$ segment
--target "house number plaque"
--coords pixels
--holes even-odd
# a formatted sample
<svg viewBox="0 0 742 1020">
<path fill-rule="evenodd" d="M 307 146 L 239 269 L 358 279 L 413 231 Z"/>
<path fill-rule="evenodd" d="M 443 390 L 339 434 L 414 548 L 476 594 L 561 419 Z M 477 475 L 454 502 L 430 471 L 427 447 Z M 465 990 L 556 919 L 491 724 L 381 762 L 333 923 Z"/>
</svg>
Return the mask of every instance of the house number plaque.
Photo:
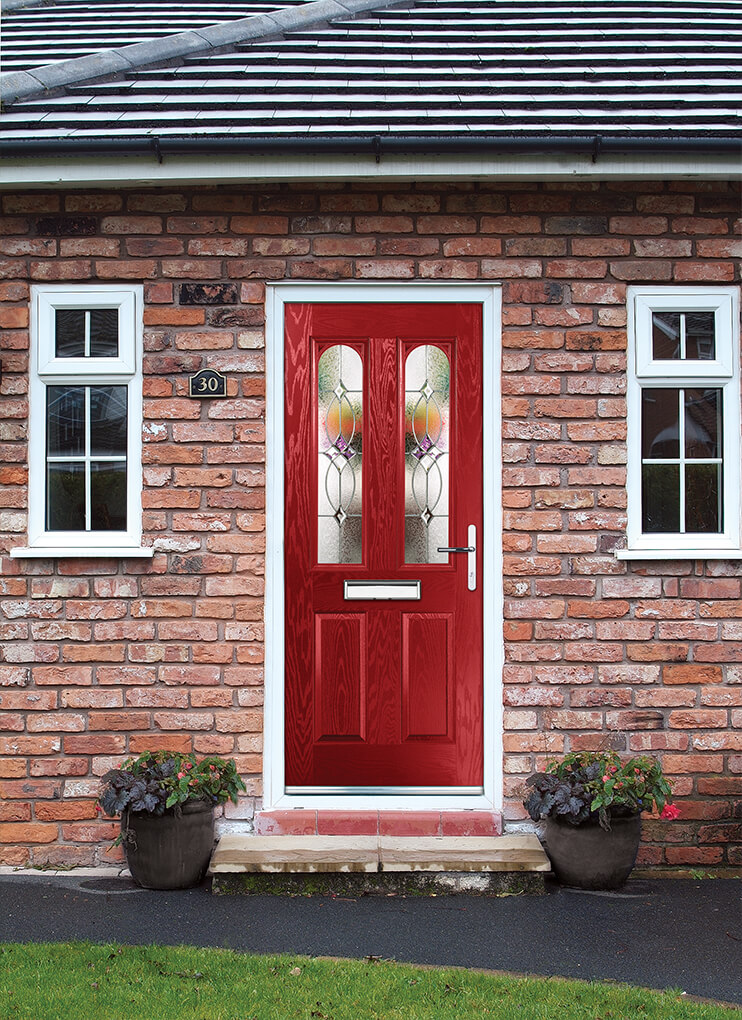
<svg viewBox="0 0 742 1020">
<path fill-rule="evenodd" d="M 211 398 L 226 397 L 226 377 L 218 371 L 211 369 L 203 369 L 189 378 L 189 396 L 197 398 Z"/>
</svg>

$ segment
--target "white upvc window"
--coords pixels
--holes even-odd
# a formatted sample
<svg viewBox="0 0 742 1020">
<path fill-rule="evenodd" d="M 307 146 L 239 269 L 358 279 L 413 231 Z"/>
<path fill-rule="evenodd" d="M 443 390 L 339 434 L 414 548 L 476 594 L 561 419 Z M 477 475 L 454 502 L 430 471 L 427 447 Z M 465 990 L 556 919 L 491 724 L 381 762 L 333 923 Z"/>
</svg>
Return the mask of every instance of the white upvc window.
<svg viewBox="0 0 742 1020">
<path fill-rule="evenodd" d="M 627 407 L 628 477 L 628 549 L 616 551 L 619 558 L 722 558 L 741 554 L 740 396 L 739 291 L 732 287 L 666 287 L 630 287 L 628 295 L 628 321 L 629 337 Z"/>
<path fill-rule="evenodd" d="M 29 458 L 29 509 L 28 548 L 12 550 L 14 556 L 112 556 L 151 555 L 152 549 L 141 549 L 142 286 L 42 285 L 32 287 Z"/>
</svg>

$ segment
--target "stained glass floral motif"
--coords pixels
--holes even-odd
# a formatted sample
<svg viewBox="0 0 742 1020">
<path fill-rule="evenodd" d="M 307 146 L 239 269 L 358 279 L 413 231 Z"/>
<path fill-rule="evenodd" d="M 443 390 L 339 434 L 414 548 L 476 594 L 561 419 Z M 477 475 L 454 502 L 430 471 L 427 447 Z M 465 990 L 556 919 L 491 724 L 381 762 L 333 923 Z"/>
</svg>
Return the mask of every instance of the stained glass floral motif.
<svg viewBox="0 0 742 1020">
<path fill-rule="evenodd" d="M 449 429 L 450 407 L 450 362 L 445 352 L 437 346 L 426 345 L 415 348 L 408 354 L 405 366 L 405 563 L 446 563 L 449 555 L 437 551 L 438 546 L 448 546 L 449 514 Z"/>
<path fill-rule="evenodd" d="M 362 558 L 362 435 L 363 367 L 360 355 L 355 349 L 345 345 L 336 345 L 325 350 L 319 358 L 318 369 L 318 563 L 360 563 Z"/>
</svg>

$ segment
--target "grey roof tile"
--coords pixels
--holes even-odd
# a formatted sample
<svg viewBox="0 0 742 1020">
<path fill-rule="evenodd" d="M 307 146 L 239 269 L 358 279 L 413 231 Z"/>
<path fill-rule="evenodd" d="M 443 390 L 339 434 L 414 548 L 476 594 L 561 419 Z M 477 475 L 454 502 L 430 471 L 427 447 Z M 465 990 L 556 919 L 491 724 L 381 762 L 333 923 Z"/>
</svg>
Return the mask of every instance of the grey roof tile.
<svg viewBox="0 0 742 1020">
<path fill-rule="evenodd" d="M 269 12 L 251 20 L 257 31 L 262 24 L 268 39 L 232 22 L 190 33 L 227 47 L 224 51 L 183 53 L 172 67 L 158 62 L 112 75 L 99 83 L 69 83 L 64 93 L 18 101 L 12 105 L 12 138 L 24 123 L 29 139 L 53 130 L 54 137 L 98 141 L 127 132 L 131 140 L 151 138 L 296 138 L 323 139 L 415 136 L 525 139 L 552 134 L 678 139 L 742 136 L 742 0 L 573 0 L 541 0 L 537 7 L 526 0 L 413 0 L 400 4 L 370 0 L 316 0 L 308 6 Z M 164 41 L 142 44 L 142 52 L 165 46 Z M 203 12 L 224 6 L 203 0 Z M 138 46 L 112 52 L 130 57 Z M 53 7 L 71 5 L 72 0 L 53 0 Z"/>
</svg>

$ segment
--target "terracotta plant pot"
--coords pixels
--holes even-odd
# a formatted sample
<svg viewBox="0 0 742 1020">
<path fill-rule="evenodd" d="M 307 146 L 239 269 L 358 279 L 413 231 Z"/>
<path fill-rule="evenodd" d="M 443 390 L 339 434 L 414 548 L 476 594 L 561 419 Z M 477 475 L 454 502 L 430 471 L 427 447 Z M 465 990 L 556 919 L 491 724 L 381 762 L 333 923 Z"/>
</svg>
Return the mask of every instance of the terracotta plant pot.
<svg viewBox="0 0 742 1020">
<path fill-rule="evenodd" d="M 133 879 L 140 886 L 151 889 L 178 889 L 189 888 L 201 882 L 207 870 L 214 842 L 214 821 L 212 804 L 205 801 L 188 801 L 177 811 L 173 808 L 158 816 L 145 812 L 126 811 L 122 816 L 121 823 L 126 860 Z"/>
<path fill-rule="evenodd" d="M 603 830 L 596 821 L 576 826 L 550 818 L 546 819 L 546 850 L 557 878 L 564 885 L 593 890 L 606 890 L 619 888 L 627 880 L 636 860 L 641 834 L 641 816 L 637 814 L 626 817 L 612 818 L 610 831 Z"/>
</svg>

